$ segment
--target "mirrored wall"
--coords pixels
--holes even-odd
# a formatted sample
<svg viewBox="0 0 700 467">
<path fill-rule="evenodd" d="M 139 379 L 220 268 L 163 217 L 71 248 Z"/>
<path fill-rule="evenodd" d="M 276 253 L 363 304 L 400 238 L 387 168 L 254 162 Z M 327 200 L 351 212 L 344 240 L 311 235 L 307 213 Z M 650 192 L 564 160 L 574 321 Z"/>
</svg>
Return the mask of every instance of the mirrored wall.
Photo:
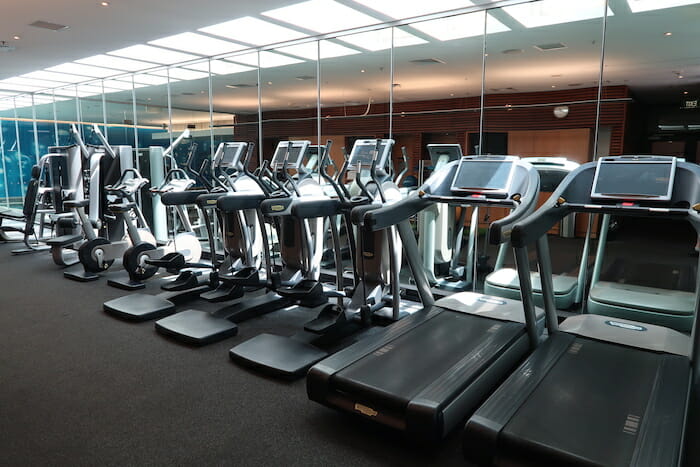
<svg viewBox="0 0 700 467">
<path fill-rule="evenodd" d="M 697 3 L 682 1 L 672 8 L 647 0 L 540 0 L 490 8 L 482 2 L 447 2 L 449 8 L 465 7 L 456 14 L 442 13 L 420 18 L 434 6 L 416 7 L 411 22 L 392 10 L 392 2 L 357 2 L 386 24 L 339 32 L 343 25 L 309 23 L 307 29 L 324 35 L 318 40 L 300 39 L 278 23 L 281 40 L 277 45 L 253 44 L 258 50 L 229 44 L 215 58 L 165 63 L 157 68 L 114 71 L 81 84 L 67 83 L 33 94 L 0 90 L 0 204 L 20 207 L 33 164 L 53 146 L 73 144 L 69 126 L 75 124 L 87 144 L 99 144 L 94 131 L 95 123 L 111 144 L 135 147 L 135 164 L 148 172 L 148 147 L 167 147 L 187 128 L 193 137 L 173 151 L 179 164 L 198 169 L 222 141 L 243 141 L 256 143 L 251 166 L 270 156 L 279 140 L 305 139 L 319 145 L 332 140 L 332 158 L 339 167 L 356 138 L 394 138 L 394 166 L 401 171 L 403 147 L 408 160 L 407 183 L 420 181 L 428 159 L 426 144 L 449 143 L 461 145 L 464 154 L 503 154 L 561 156 L 583 162 L 605 154 L 638 153 L 674 154 L 694 162 L 700 144 L 699 69 L 692 46 L 700 34 L 693 21 L 700 8 Z M 224 38 L 225 32 L 204 31 Z"/>
</svg>

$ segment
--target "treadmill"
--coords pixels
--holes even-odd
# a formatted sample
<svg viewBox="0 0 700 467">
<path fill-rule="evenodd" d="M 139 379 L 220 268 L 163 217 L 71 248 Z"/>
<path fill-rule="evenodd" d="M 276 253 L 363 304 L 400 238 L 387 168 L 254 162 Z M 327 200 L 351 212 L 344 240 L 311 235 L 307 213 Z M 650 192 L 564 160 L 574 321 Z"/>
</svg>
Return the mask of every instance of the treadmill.
<svg viewBox="0 0 700 467">
<path fill-rule="evenodd" d="M 565 310 L 571 308 L 582 301 L 583 293 L 582 289 L 587 272 L 587 261 L 591 236 L 587 236 L 582 251 L 578 275 L 555 274 L 552 279 L 554 290 L 555 305 L 557 309 Z M 514 299 L 520 299 L 520 292 L 518 276 L 516 269 L 504 267 L 507 251 L 509 245 L 505 244 L 500 246 L 493 272 L 488 275 L 484 282 L 484 293 Z M 538 171 L 540 175 L 540 190 L 542 194 L 554 192 L 563 179 L 580 165 L 563 157 L 530 157 L 522 159 L 533 165 Z M 543 306 L 542 288 L 538 272 L 531 272 L 531 280 L 535 296 L 535 304 Z M 576 218 L 572 214 L 561 221 L 561 229 L 567 221 L 573 227 Z"/>
<path fill-rule="evenodd" d="M 307 378 L 307 392 L 310 399 L 331 407 L 340 409 L 403 431 L 422 439 L 436 440 L 445 436 L 469 415 L 497 384 L 507 376 L 538 342 L 541 333 L 538 324 L 544 313 L 532 307 L 527 309 L 536 315 L 526 321 L 520 301 L 467 292 L 457 293 L 434 302 L 413 233 L 408 223 L 410 217 L 438 202 L 461 206 L 498 206 L 513 209 L 508 216 L 490 224 L 490 242 L 497 244 L 507 241 L 513 223 L 532 211 L 536 205 L 539 183 L 537 170 L 513 156 L 465 156 L 434 173 L 415 194 L 392 205 L 368 212 L 364 216 L 364 227 L 377 231 L 397 224 L 406 255 L 424 308 L 320 362 L 310 369 Z"/>
<path fill-rule="evenodd" d="M 681 464 L 689 393 L 697 367 L 698 320 L 694 324 L 694 338 L 669 328 L 621 318 L 589 314 L 570 317 L 559 324 L 547 314 L 549 338 L 533 352 L 467 422 L 463 436 L 463 452 L 468 461 L 481 465 L 538 465 L 675 466 Z M 512 242 L 519 255 L 527 255 L 527 247 L 534 242 L 546 243 L 546 232 L 566 215 L 576 212 L 688 220 L 696 231 L 700 230 L 700 167 L 668 157 L 616 156 L 583 165 L 568 176 L 541 209 L 513 227 Z M 537 260 L 542 271 L 545 304 L 553 301 L 553 290 L 546 274 L 550 259 L 546 248 L 538 248 Z M 532 291 L 528 283 L 523 302 L 526 308 L 533 308 Z M 518 263 L 519 276 L 530 282 L 526 263 Z"/>
</svg>

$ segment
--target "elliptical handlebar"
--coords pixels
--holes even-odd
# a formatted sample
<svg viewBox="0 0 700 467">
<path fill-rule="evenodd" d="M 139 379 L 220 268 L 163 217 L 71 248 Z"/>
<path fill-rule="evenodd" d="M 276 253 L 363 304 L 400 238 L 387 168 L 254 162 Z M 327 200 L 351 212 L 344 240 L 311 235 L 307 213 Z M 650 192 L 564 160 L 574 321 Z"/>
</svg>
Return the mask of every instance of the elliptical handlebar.
<svg viewBox="0 0 700 467">
<path fill-rule="evenodd" d="M 103 146 L 112 159 L 118 158 L 115 152 L 108 142 L 105 137 L 102 133 L 97 124 L 93 124 L 92 127 L 93 131 L 97 136 Z"/>
</svg>

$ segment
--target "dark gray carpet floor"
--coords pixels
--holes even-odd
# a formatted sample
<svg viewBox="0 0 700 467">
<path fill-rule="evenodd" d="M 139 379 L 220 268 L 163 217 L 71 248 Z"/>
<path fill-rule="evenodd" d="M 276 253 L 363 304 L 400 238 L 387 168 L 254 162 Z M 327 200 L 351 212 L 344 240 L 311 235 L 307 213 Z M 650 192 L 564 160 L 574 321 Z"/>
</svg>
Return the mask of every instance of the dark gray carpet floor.
<svg viewBox="0 0 700 467">
<path fill-rule="evenodd" d="M 12 257 L 9 251 L 17 245 L 0 243 L 0 465 L 353 465 L 463 465 L 457 434 L 435 448 L 420 447 L 389 431 L 308 401 L 303 380 L 289 383 L 267 378 L 233 364 L 228 357 L 228 348 L 263 331 L 290 334 L 299 327 L 298 317 L 276 313 L 242 324 L 236 337 L 200 349 L 181 345 L 156 334 L 152 322 L 136 324 L 121 321 L 101 312 L 102 302 L 126 293 L 108 286 L 105 279 L 90 284 L 65 280 L 47 253 Z M 150 283 L 146 292 L 158 293 L 158 283 Z"/>
</svg>

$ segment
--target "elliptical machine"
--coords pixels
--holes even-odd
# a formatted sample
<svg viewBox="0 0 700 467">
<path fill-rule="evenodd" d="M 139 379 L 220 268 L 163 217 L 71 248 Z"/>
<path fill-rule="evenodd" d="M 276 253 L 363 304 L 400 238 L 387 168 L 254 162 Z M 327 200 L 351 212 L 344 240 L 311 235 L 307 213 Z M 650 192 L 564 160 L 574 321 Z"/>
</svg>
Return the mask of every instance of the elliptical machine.
<svg viewBox="0 0 700 467">
<path fill-rule="evenodd" d="M 241 214 L 246 212 L 255 217 L 259 226 L 264 226 L 266 218 L 277 226 L 281 264 L 273 265 L 267 240 L 267 235 L 263 234 L 258 237 L 263 244 L 265 267 L 254 269 L 250 266 L 228 273 L 219 273 L 219 279 L 224 285 L 235 289 L 237 294 L 242 295 L 245 287 L 265 287 L 270 292 L 228 304 L 212 313 L 196 310 L 186 310 L 155 322 L 157 332 L 183 342 L 196 345 L 205 345 L 236 335 L 238 322 L 295 305 L 314 307 L 327 301 L 322 285 L 318 282 L 322 250 L 323 224 L 321 217 L 310 222 L 302 221 L 288 215 L 292 199 L 299 197 L 323 197 L 323 189 L 302 164 L 310 145 L 310 141 L 282 141 L 278 145 L 271 162 L 264 161 L 255 175 L 244 166 L 245 174 L 258 186 L 258 190 L 238 191 L 215 199 L 219 214 L 224 220 L 224 239 L 243 238 L 240 233 L 253 230 L 243 225 Z M 231 256 L 232 249 L 226 247 L 225 251 Z M 229 258 L 229 264 L 236 264 Z"/>
<path fill-rule="evenodd" d="M 330 303 L 323 307 L 316 318 L 306 323 L 303 331 L 291 337 L 268 334 L 261 334 L 232 348 L 228 354 L 235 361 L 282 377 L 299 377 L 315 363 L 328 355 L 331 348 L 339 343 L 341 339 L 370 325 L 379 317 L 384 323 L 396 321 L 407 314 L 408 307 L 400 308 L 399 272 L 401 263 L 401 242 L 394 228 L 369 233 L 362 226 L 363 213 L 402 200 L 402 194 L 394 182 L 389 166 L 393 140 L 387 139 L 357 140 L 336 181 L 325 169 L 326 163 L 321 164 L 321 176 L 334 190 L 337 197 L 295 198 L 290 201 L 289 218 L 301 221 L 343 216 L 353 260 L 354 286 L 346 294 L 343 288 L 341 248 L 338 230 L 334 221 L 329 223 L 333 240 L 337 273 L 335 290 L 329 289 L 325 293 L 328 297 L 337 298 L 337 303 Z M 349 190 L 341 182 L 349 170 L 356 174 Z M 285 287 L 276 289 L 278 294 L 285 295 Z M 351 192 L 355 191 L 360 194 L 351 197 Z M 352 224 L 358 226 L 355 234 Z"/>
</svg>

